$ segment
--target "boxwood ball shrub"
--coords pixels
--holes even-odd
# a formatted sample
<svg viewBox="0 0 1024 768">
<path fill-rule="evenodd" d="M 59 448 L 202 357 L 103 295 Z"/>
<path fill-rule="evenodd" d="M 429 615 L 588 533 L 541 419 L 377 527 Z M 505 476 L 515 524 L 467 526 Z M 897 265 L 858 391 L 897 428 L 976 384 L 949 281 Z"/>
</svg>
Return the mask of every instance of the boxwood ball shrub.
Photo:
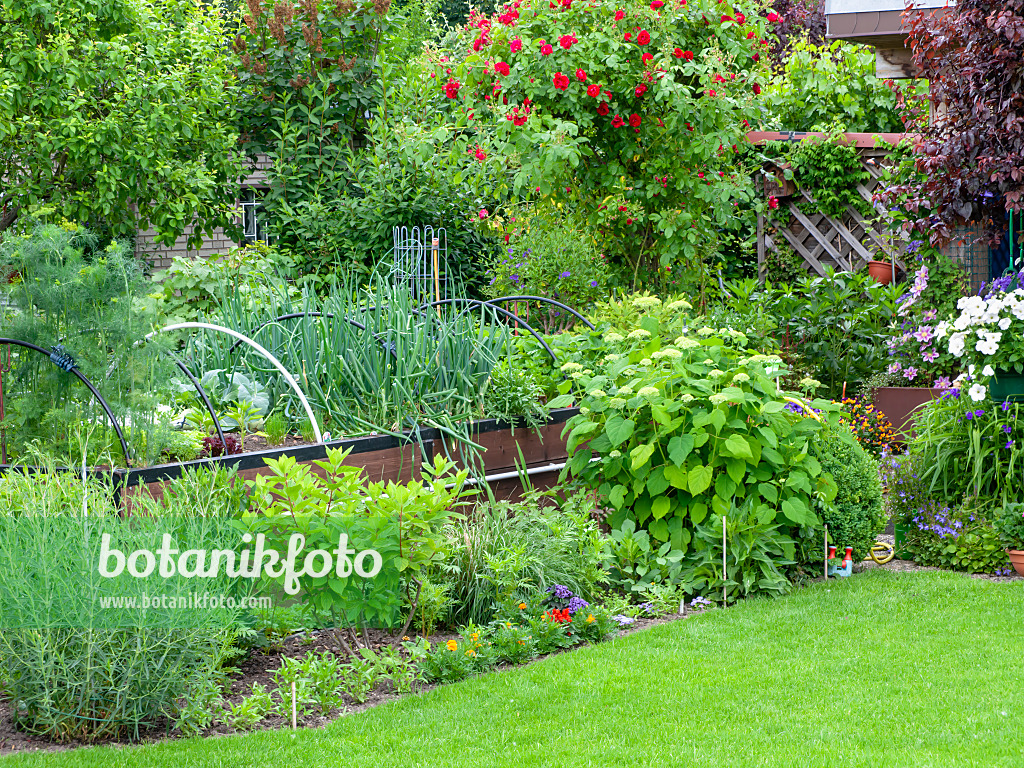
<svg viewBox="0 0 1024 768">
<path fill-rule="evenodd" d="M 566 395 L 579 399 L 581 412 L 566 424 L 570 457 L 566 471 L 595 489 L 614 511 L 607 522 L 615 529 L 629 518 L 647 530 L 655 542 L 671 542 L 673 548 L 686 553 L 695 528 L 710 517 L 735 517 L 741 508 L 763 524 L 776 523 L 802 539 L 822 523 L 814 509 L 835 497 L 835 485 L 811 451 L 810 440 L 828 422 L 838 420 L 838 406 L 824 401 L 813 401 L 820 415 L 779 390 L 776 379 L 783 371 L 778 357 L 744 352 L 742 332 L 702 327 L 680 334 L 670 345 L 646 327 L 639 327 L 624 335 L 609 331 L 602 336 L 609 351 L 589 369 L 573 361 L 564 365 Z M 655 318 L 645 318 L 641 324 L 656 326 Z"/>
<path fill-rule="evenodd" d="M 818 432 L 811 444 L 813 454 L 818 460 L 823 471 L 831 474 L 837 486 L 836 497 L 829 503 L 820 505 L 818 511 L 829 530 L 829 541 L 839 549 L 852 545 L 855 563 L 867 556 L 879 533 L 884 529 L 886 522 L 878 466 L 875 461 L 860 444 L 846 424 L 824 428 Z"/>
</svg>

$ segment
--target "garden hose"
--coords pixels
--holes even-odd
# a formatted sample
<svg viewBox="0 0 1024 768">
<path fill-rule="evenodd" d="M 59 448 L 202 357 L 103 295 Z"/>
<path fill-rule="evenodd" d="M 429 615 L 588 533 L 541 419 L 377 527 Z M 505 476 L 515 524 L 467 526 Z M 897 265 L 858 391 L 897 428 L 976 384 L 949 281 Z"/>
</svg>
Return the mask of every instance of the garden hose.
<svg viewBox="0 0 1024 768">
<path fill-rule="evenodd" d="M 802 409 L 808 417 L 821 422 L 820 416 L 806 404 L 797 398 L 788 396 L 784 396 L 783 399 L 791 403 L 796 405 Z"/>
<path fill-rule="evenodd" d="M 893 545 L 880 541 L 872 545 L 869 555 L 874 562 L 880 565 L 885 564 L 893 560 L 895 554 Z"/>
</svg>

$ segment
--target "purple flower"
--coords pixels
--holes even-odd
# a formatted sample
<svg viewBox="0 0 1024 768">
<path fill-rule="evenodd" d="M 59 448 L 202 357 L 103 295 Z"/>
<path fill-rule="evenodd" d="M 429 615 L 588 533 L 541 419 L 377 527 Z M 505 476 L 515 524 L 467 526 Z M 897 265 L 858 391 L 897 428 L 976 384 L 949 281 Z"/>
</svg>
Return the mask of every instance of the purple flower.
<svg viewBox="0 0 1024 768">
<path fill-rule="evenodd" d="M 1012 431 L 1012 427 L 1008 424 L 1003 426 L 1003 430 L 1005 434 L 1009 435 Z"/>
<path fill-rule="evenodd" d="M 578 597 L 574 596 L 569 601 L 566 607 L 570 614 L 574 614 L 579 610 L 583 608 L 589 607 L 590 604 Z"/>
<path fill-rule="evenodd" d="M 974 411 L 974 417 L 976 418 L 980 418 L 986 412 L 982 409 L 979 409 Z"/>
<path fill-rule="evenodd" d="M 566 278 L 570 277 L 571 272 L 567 271 L 563 271 L 559 276 L 561 278 Z"/>
<path fill-rule="evenodd" d="M 918 371 L 915 367 L 908 367 L 904 372 L 904 377 L 911 381 L 913 381 L 917 375 Z"/>
<path fill-rule="evenodd" d="M 931 322 L 935 320 L 937 316 L 937 310 L 931 309 L 933 310 L 927 310 L 923 315 L 924 320 Z"/>
<path fill-rule="evenodd" d="M 1009 449 L 1013 447 L 1015 443 L 1013 440 L 1008 440 L 1004 448 Z"/>
<path fill-rule="evenodd" d="M 591 280 L 590 282 L 590 286 L 595 288 L 598 287 L 598 282 L 595 280 Z"/>
<path fill-rule="evenodd" d="M 932 350 L 923 353 L 922 358 L 927 362 L 931 363 L 938 359 L 939 355 L 936 351 Z"/>
<path fill-rule="evenodd" d="M 556 584 L 548 587 L 546 591 L 555 598 L 560 599 L 570 599 L 574 597 L 574 595 L 568 587 Z"/>
<path fill-rule="evenodd" d="M 1010 404 L 1009 400 L 1004 400 L 1002 404 L 1001 405 L 1001 409 L 1005 412 L 1009 410 L 1010 408 Z"/>
<path fill-rule="evenodd" d="M 902 365 L 898 362 L 889 365 L 888 370 L 889 374 L 894 374 L 900 372 Z"/>
<path fill-rule="evenodd" d="M 947 389 L 951 389 L 952 383 L 948 376 L 943 376 L 938 378 L 937 378 L 934 384 L 935 388 Z"/>
<path fill-rule="evenodd" d="M 913 335 L 919 342 L 926 343 L 930 341 L 933 335 L 933 330 L 931 326 L 921 326 Z"/>
<path fill-rule="evenodd" d="M 510 280 L 515 283 L 519 282 L 520 278 L 518 274 L 514 274 L 510 276 Z"/>
</svg>

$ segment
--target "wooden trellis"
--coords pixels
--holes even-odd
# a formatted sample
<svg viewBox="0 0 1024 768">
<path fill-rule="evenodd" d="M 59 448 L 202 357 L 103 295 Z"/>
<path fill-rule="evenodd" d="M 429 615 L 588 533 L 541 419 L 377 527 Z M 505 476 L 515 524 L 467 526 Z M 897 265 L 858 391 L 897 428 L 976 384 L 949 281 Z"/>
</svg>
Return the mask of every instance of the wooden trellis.
<svg viewBox="0 0 1024 768">
<path fill-rule="evenodd" d="M 765 189 L 766 178 L 761 177 L 760 188 L 766 194 L 774 193 L 779 202 L 779 211 L 788 211 L 791 216 L 789 223 L 784 223 L 774 216 L 759 216 L 757 225 L 758 265 L 759 280 L 763 282 L 766 275 L 766 254 L 785 242 L 799 256 L 808 272 L 824 276 L 828 266 L 837 271 L 857 271 L 873 260 L 895 261 L 898 269 L 903 269 L 900 244 L 894 243 L 885 228 L 867 219 L 854 206 L 847 206 L 838 218 L 813 209 L 814 197 L 807 190 L 796 190 L 795 186 L 768 181 L 774 188 Z M 857 185 L 856 191 L 869 204 L 878 185 L 888 151 L 875 146 L 874 135 L 869 140 L 858 134 L 847 134 L 848 138 L 857 145 L 863 168 L 870 178 Z M 798 141 L 816 134 L 756 134 L 758 139 Z M 813 212 L 807 213 L 797 205 L 811 202 L 803 207 Z"/>
</svg>

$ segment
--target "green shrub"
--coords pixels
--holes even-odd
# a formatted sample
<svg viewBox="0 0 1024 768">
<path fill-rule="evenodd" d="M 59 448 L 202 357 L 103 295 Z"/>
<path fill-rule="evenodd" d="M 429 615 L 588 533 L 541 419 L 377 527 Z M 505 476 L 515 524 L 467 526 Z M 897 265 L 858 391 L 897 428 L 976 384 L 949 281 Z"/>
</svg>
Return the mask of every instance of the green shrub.
<svg viewBox="0 0 1024 768">
<path fill-rule="evenodd" d="M 1024 549 L 1024 504 L 1018 503 L 1014 504 L 1007 504 L 996 510 L 993 516 L 995 529 L 1004 548 L 1009 549 L 1020 550 Z"/>
<path fill-rule="evenodd" d="M 729 516 L 743 506 L 763 524 L 779 523 L 784 530 L 821 525 L 811 506 L 815 498 L 834 496 L 834 485 L 808 451 L 808 439 L 822 427 L 818 415 L 810 418 L 779 389 L 775 378 L 783 372 L 778 358 L 744 352 L 745 334 L 735 330 L 700 327 L 700 318 L 691 318 L 691 331 L 665 345 L 656 317 L 647 316 L 628 334 L 592 332 L 589 339 L 606 347 L 590 358 L 593 369 L 572 361 L 563 365 L 565 397 L 580 400 L 580 414 L 567 422 L 568 473 L 580 479 L 614 509 L 608 522 L 614 529 L 630 518 L 647 531 L 658 547 L 667 542 L 685 555 L 696 527 L 709 518 Z M 823 401 L 813 402 L 829 418 L 835 418 L 836 407 Z"/>
<path fill-rule="evenodd" d="M 823 471 L 831 474 L 836 484 L 837 494 L 830 504 L 819 505 L 818 510 L 829 530 L 829 542 L 839 549 L 852 546 L 854 562 L 859 562 L 866 557 L 886 523 L 878 465 L 856 440 L 847 426 L 840 425 L 820 431 L 812 442 L 812 451 L 820 463 Z M 822 558 L 820 545 L 815 558 L 810 558 L 811 563 Z"/>
</svg>

